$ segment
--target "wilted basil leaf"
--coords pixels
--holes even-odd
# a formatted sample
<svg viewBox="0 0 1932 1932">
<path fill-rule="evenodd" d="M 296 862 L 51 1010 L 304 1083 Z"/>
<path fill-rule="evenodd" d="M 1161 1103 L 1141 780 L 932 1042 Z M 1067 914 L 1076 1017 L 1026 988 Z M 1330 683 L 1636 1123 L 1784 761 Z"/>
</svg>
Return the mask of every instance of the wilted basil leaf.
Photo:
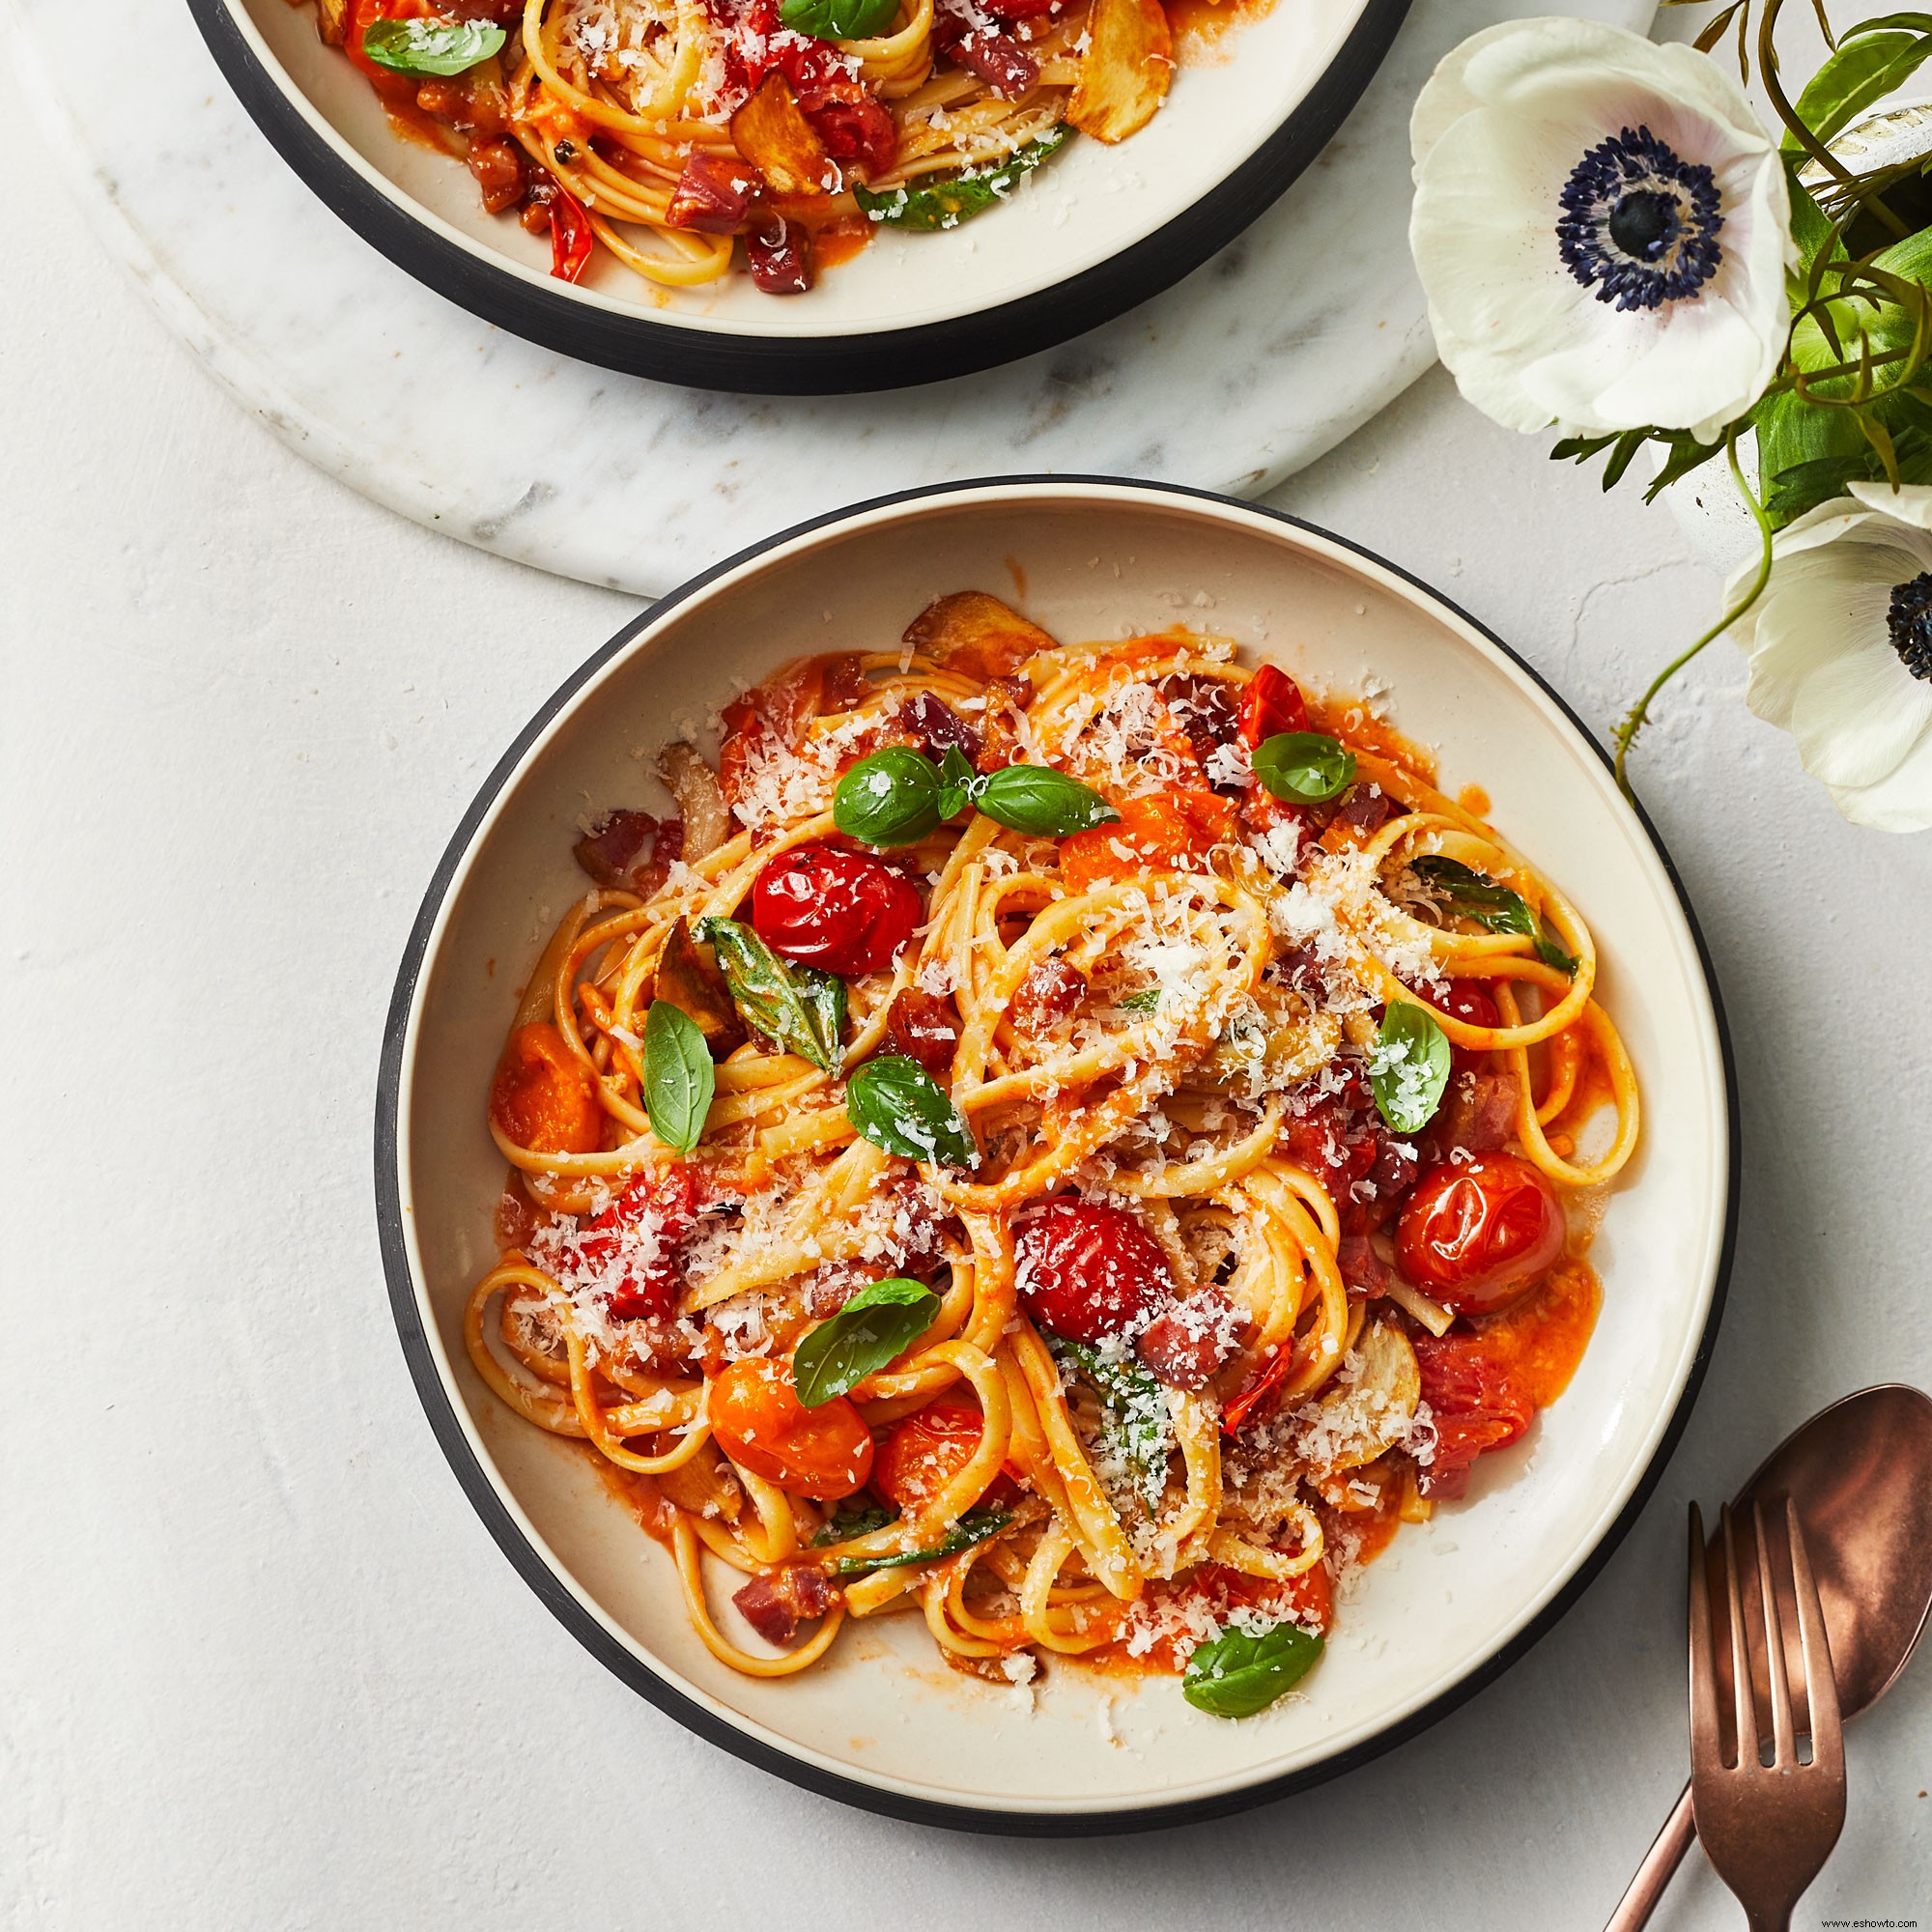
<svg viewBox="0 0 1932 1932">
<path fill-rule="evenodd" d="M 1355 781 L 1355 754 L 1331 735 L 1309 731 L 1280 733 L 1267 738 L 1252 753 L 1252 768 L 1264 786 L 1273 795 L 1291 803 L 1317 804 L 1336 798 Z"/>
<path fill-rule="evenodd" d="M 839 1509 L 811 1540 L 811 1548 L 822 1548 L 870 1534 L 889 1525 L 898 1520 L 898 1511 L 875 1506 L 857 1510 Z"/>
<path fill-rule="evenodd" d="M 830 41 L 876 38 L 891 28 L 898 14 L 898 0 L 784 0 L 780 10 L 781 24 L 796 33 Z"/>
<path fill-rule="evenodd" d="M 681 1154 L 690 1154 L 700 1137 L 715 1090 L 715 1066 L 703 1036 L 696 1024 L 674 1004 L 659 998 L 651 1003 L 643 1032 L 643 1099 L 653 1134 Z"/>
<path fill-rule="evenodd" d="M 1139 1012 L 1149 1012 L 1158 1009 L 1162 996 L 1160 987 L 1153 987 L 1140 990 L 1121 997 L 1115 1004 L 1119 1009 Z"/>
<path fill-rule="evenodd" d="M 1452 911 L 1468 918 L 1489 931 L 1520 934 L 1530 938 L 1538 957 L 1546 964 L 1574 977 L 1578 962 L 1549 939 L 1541 923 L 1519 894 L 1491 880 L 1461 862 L 1442 855 L 1429 854 L 1413 859 L 1409 868 L 1434 891 L 1441 895 Z"/>
<path fill-rule="evenodd" d="M 833 808 L 836 826 L 845 835 L 876 847 L 903 846 L 925 837 L 942 822 L 940 771 L 924 753 L 906 746 L 888 746 L 860 760 L 841 777 L 835 792 Z"/>
<path fill-rule="evenodd" d="M 1234 1719 L 1255 1715 L 1274 1702 L 1300 1680 L 1321 1657 L 1325 1644 L 1322 1636 L 1283 1620 L 1255 1634 L 1234 1628 L 1194 1649 L 1183 1679 L 1183 1696 L 1193 1706 L 1210 1715 Z"/>
<path fill-rule="evenodd" d="M 1408 1136 L 1421 1132 L 1436 1113 L 1453 1066 L 1449 1040 L 1432 1014 L 1422 1006 L 1399 1000 L 1388 1004 L 1369 1064 L 1370 1082 L 1380 1116 L 1395 1132 Z"/>
<path fill-rule="evenodd" d="M 845 991 L 842 981 L 813 969 L 786 966 L 753 929 L 741 923 L 715 917 L 697 922 L 693 937 L 712 946 L 735 1005 L 749 1026 L 782 1048 L 795 1053 L 828 1072 L 838 1070 L 845 1012 Z"/>
<path fill-rule="evenodd" d="M 1062 772 L 1045 766 L 1014 765 L 994 772 L 983 781 L 974 800 L 980 811 L 1007 828 L 1037 836 L 1062 837 L 1119 820 L 1121 815 L 1098 792 Z"/>
<path fill-rule="evenodd" d="M 369 59 L 382 67 L 407 74 L 448 77 L 458 75 L 498 52 L 507 42 L 504 28 L 477 21 L 439 24 L 426 21 L 379 18 L 366 27 L 361 47 Z"/>
<path fill-rule="evenodd" d="M 841 1579 L 877 1570 L 901 1567 L 943 1559 L 988 1538 L 1006 1526 L 1011 1519 L 1009 1512 L 982 1508 L 971 1510 L 935 1546 L 915 1551 L 869 1557 L 847 1557 L 836 1559 L 829 1570 L 832 1577 Z"/>
<path fill-rule="evenodd" d="M 980 1155 L 970 1128 L 944 1089 L 912 1059 L 890 1054 L 876 1058 L 856 1069 L 846 1084 L 846 1114 L 861 1136 L 887 1151 L 910 1159 L 950 1167 L 976 1167 Z"/>
<path fill-rule="evenodd" d="M 868 1375 L 892 1362 L 930 1324 L 941 1305 L 940 1296 L 917 1281 L 895 1277 L 867 1285 L 839 1311 L 806 1334 L 795 1350 L 792 1368 L 794 1387 L 802 1404 L 810 1408 L 847 1392 Z"/>
<path fill-rule="evenodd" d="M 1150 1510 L 1157 1509 L 1166 1484 L 1171 1437 L 1171 1422 L 1163 1384 L 1132 1358 L 1112 1359 L 1087 1345 L 1051 1333 L 1044 1338 L 1052 1353 L 1072 1367 L 1090 1385 L 1100 1402 L 1102 1427 L 1135 1471 L 1135 1487 Z"/>
</svg>

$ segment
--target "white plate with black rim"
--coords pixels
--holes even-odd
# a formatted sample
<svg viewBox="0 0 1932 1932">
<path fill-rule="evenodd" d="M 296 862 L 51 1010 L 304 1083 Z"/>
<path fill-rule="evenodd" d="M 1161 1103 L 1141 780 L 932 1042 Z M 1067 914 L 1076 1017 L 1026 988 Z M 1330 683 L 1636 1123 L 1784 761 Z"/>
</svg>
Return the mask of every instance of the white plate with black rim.
<svg viewBox="0 0 1932 1932">
<path fill-rule="evenodd" d="M 1154 121 L 1117 148 L 1075 139 L 1003 206 L 949 234 L 883 233 L 802 298 L 763 296 L 740 273 L 699 290 L 656 291 L 602 252 L 579 286 L 550 276 L 548 242 L 526 236 L 511 216 L 487 216 L 466 168 L 445 155 L 397 137 L 365 76 L 318 36 L 313 9 L 278 0 L 187 0 L 222 72 L 269 139 L 326 204 L 399 267 L 482 318 L 568 355 L 625 372 L 700 387 L 798 394 L 876 390 L 963 375 L 1035 353 L 1102 324 L 1179 280 L 1239 234 L 1320 153 L 1376 71 L 1410 0 L 1283 0 L 1225 36 L 1215 61 L 1183 67 Z"/>
<path fill-rule="evenodd" d="M 520 1574 L 566 1627 L 624 1682 L 706 1738 L 802 1785 L 885 1813 L 969 1829 L 1043 1834 L 1132 1830 L 1224 1812 L 1332 1776 L 1416 1734 L 1510 1665 L 1574 1603 L 1634 1518 L 1684 1425 L 1714 1339 L 1738 1217 L 1737 1132 L 1728 1043 L 1706 952 L 1668 859 L 1564 703 L 1499 639 L 1390 563 L 1288 517 L 1199 492 L 1107 480 L 1029 478 L 956 485 L 866 504 L 767 541 L 684 585 L 603 646 L 540 710 L 483 784 L 438 867 L 407 947 L 385 1033 L 376 1127 L 380 1232 L 396 1324 L 427 1415 L 470 1502 Z M 1238 1723 L 1195 1713 L 1173 1679 L 1119 1680 L 1056 1663 L 1036 1691 L 997 1688 L 946 1670 L 918 1617 L 849 1627 L 826 1662 L 796 1679 L 749 1681 L 714 1661 L 688 1625 L 670 1560 L 611 1496 L 582 1447 L 540 1432 L 501 1406 L 473 1373 L 461 1339 L 467 1295 L 497 1256 L 491 1227 L 504 1168 L 484 1124 L 488 1087 L 522 978 L 581 882 L 569 851 L 584 803 L 644 805 L 638 755 L 787 658 L 809 651 L 894 648 L 907 619 L 943 592 L 975 586 L 1006 592 L 1065 640 L 1153 631 L 1184 617 L 1325 689 L 1388 688 L 1396 724 L 1438 753 L 1446 785 L 1482 784 L 1496 825 L 1573 895 L 1598 941 L 1601 995 L 1624 1035 L 1645 1094 L 1644 1144 L 1616 1185 L 1592 1254 L 1605 1289 L 1598 1327 L 1571 1386 L 1513 1450 L 1485 1459 L 1469 1498 L 1403 1532 L 1344 1599 L 1327 1655 L 1293 1698 Z"/>
</svg>

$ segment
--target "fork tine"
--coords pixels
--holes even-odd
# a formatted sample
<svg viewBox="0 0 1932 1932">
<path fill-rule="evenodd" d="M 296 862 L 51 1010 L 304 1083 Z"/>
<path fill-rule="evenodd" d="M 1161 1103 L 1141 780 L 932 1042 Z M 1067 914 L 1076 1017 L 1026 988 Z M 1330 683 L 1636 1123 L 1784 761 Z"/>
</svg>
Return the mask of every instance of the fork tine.
<svg viewBox="0 0 1932 1932">
<path fill-rule="evenodd" d="M 1742 1771 L 1759 1765 L 1758 1731 L 1753 1702 L 1744 1604 L 1736 1557 L 1733 1518 L 1728 1503 L 1719 1510 L 1727 1597 L 1727 1615 L 1733 1671 L 1736 1767 Z"/>
<path fill-rule="evenodd" d="M 1796 1764 L 1785 1639 L 1773 1578 L 1762 1502 L 1753 1497 L 1752 1518 L 1767 1651 L 1767 1666 L 1774 1743 L 1773 1764 L 1779 1768 Z"/>
<path fill-rule="evenodd" d="M 1841 1774 L 1843 1757 L 1841 1717 L 1834 1673 L 1817 1588 L 1795 1502 L 1787 1496 L 1786 1511 L 1798 1616 L 1801 1634 L 1814 1764 Z"/>
<path fill-rule="evenodd" d="M 1697 1504 L 1690 1505 L 1689 1644 L 1690 1746 L 1692 1765 L 1719 1763 L 1720 1744 L 1704 1525 Z"/>
</svg>

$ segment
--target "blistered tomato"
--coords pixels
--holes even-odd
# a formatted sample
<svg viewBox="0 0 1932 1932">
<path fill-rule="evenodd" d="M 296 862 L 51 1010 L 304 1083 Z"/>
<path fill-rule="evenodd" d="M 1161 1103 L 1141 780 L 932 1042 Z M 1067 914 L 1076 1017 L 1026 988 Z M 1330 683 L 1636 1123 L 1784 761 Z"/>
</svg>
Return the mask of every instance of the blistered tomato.
<svg viewBox="0 0 1932 1932">
<path fill-rule="evenodd" d="M 1417 1335 L 1414 1345 L 1419 1368 L 1422 1399 L 1431 1410 L 1435 1435 L 1434 1455 L 1419 1474 L 1425 1494 L 1452 1498 L 1463 1494 L 1471 1465 L 1482 1453 L 1509 1445 L 1524 1434 L 1535 1414 L 1535 1406 L 1519 1382 L 1473 1339 L 1453 1335 L 1441 1338 Z"/>
<path fill-rule="evenodd" d="M 735 1463 L 788 1493 L 817 1500 L 834 1500 L 853 1494 L 866 1484 L 873 1463 L 874 1439 L 855 1406 L 841 1396 L 809 1408 L 798 1400 L 788 1363 L 764 1357 L 745 1357 L 729 1363 L 711 1385 L 707 1412 L 717 1443 Z"/>
<path fill-rule="evenodd" d="M 1016 1283 L 1020 1301 L 1032 1321 L 1062 1336 L 1093 1346 L 1156 1315 L 1175 1295 L 1174 1286 L 1162 1249 L 1128 1211 L 1108 1206 L 1064 1198 L 1047 1202 L 1017 1230 L 1015 1239 Z"/>
<path fill-rule="evenodd" d="M 1554 1187 L 1530 1162 L 1513 1153 L 1484 1151 L 1460 1161 L 1443 1161 L 1421 1175 L 1397 1224 L 1396 1255 L 1400 1271 L 1409 1283 L 1459 1314 L 1482 1314 L 1505 1305 L 1541 1278 L 1562 1253 L 1566 1221 Z"/>
<path fill-rule="evenodd" d="M 956 1477 L 978 1452 L 982 1438 L 983 1415 L 975 1405 L 942 1399 L 927 1405 L 897 1425 L 878 1447 L 869 1486 L 906 1514 L 916 1514 Z M 1006 1482 L 996 1473 L 989 1487 L 1008 1493 Z"/>
<path fill-rule="evenodd" d="M 752 894 L 752 924 L 765 943 L 785 959 L 846 977 L 886 970 L 909 942 L 924 916 L 919 891 L 905 874 L 873 855 L 824 842 L 794 847 L 772 860 L 759 874 Z"/>
<path fill-rule="evenodd" d="M 1468 979 L 1452 979 L 1443 991 L 1427 990 L 1421 995 L 1439 1010 L 1468 1024 L 1492 1029 L 1502 1025 L 1500 1009 L 1479 980 Z M 1486 1060 L 1486 1050 L 1452 1045 L 1452 1068 L 1457 1073 L 1480 1070 Z"/>
<path fill-rule="evenodd" d="M 1252 750 L 1273 735 L 1309 730 L 1309 718 L 1305 700 L 1295 681 L 1273 665 L 1264 665 L 1244 689 L 1236 713 L 1236 728 L 1241 741 Z"/>
<path fill-rule="evenodd" d="M 511 1034 L 494 1079 L 490 1100 L 490 1117 L 500 1132 L 517 1147 L 541 1151 L 578 1154 L 596 1151 L 602 1144 L 604 1117 L 593 1074 L 570 1049 L 554 1023 L 538 1021 L 518 1028 Z"/>
</svg>

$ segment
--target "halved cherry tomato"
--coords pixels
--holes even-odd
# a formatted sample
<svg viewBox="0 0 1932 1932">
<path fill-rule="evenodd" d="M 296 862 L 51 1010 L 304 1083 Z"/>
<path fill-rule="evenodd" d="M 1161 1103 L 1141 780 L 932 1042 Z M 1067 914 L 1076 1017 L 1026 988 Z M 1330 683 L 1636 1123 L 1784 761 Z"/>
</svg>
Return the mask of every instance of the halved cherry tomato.
<svg viewBox="0 0 1932 1932">
<path fill-rule="evenodd" d="M 1494 1029 L 1502 1024 L 1500 1009 L 1479 980 L 1461 978 L 1448 980 L 1444 991 L 1422 989 L 1421 996 L 1439 1010 L 1472 1025 Z M 1488 1060 L 1487 1050 L 1453 1045 L 1452 1050 L 1452 1070 L 1457 1074 L 1482 1070 Z"/>
<path fill-rule="evenodd" d="M 1332 1582 L 1324 1563 L 1318 1563 L 1287 1580 L 1257 1577 L 1221 1564 L 1201 1565 L 1188 1574 L 1224 1597 L 1230 1605 L 1258 1609 L 1265 1614 L 1290 1615 L 1299 1622 L 1326 1631 L 1333 1617 Z"/>
<path fill-rule="evenodd" d="M 1020 1301 L 1032 1321 L 1070 1340 L 1093 1345 L 1119 1334 L 1174 1299 L 1174 1285 L 1163 1251 L 1131 1213 L 1118 1208 L 1063 1197 L 1046 1202 L 1015 1233 L 1016 1283 Z"/>
<path fill-rule="evenodd" d="M 1508 1445 L 1524 1434 L 1537 1411 L 1527 1393 L 1509 1372 L 1487 1352 L 1477 1338 L 1451 1334 L 1443 1339 L 1418 1334 L 1413 1344 L 1419 1367 L 1422 1399 L 1431 1409 L 1435 1436 L 1433 1459 L 1417 1472 L 1424 1494 L 1452 1498 L 1464 1493 L 1471 1464 L 1484 1452 Z"/>
<path fill-rule="evenodd" d="M 727 1364 L 711 1385 L 707 1414 L 720 1448 L 737 1464 L 786 1492 L 817 1500 L 834 1500 L 853 1494 L 865 1485 L 873 1465 L 874 1440 L 855 1406 L 842 1396 L 809 1408 L 798 1401 L 789 1363 L 752 1355 Z"/>
<path fill-rule="evenodd" d="M 553 277 L 576 284 L 581 278 L 591 258 L 595 238 L 587 208 L 553 177 L 549 177 L 549 194 L 536 195 L 548 208 L 550 218 L 549 230 L 553 248 Z"/>
<path fill-rule="evenodd" d="M 927 1405 L 898 1424 L 878 1447 L 870 1481 L 871 1489 L 908 1514 L 915 1514 L 957 1476 L 977 1452 L 982 1439 L 983 1416 L 976 1405 L 942 1399 Z M 1009 1491 L 1006 1477 L 1018 1474 L 1009 1463 L 988 1489 Z"/>
<path fill-rule="evenodd" d="M 597 1151 L 603 1140 L 604 1118 L 594 1075 L 569 1048 L 554 1024 L 538 1020 L 513 1030 L 493 1082 L 489 1116 L 501 1133 L 517 1147 L 544 1152 L 582 1153 Z"/>
<path fill-rule="evenodd" d="M 820 841 L 792 848 L 771 861 L 760 872 L 752 894 L 752 924 L 774 952 L 790 960 L 844 977 L 889 969 L 925 917 L 918 889 L 905 874 L 873 855 Z"/>
<path fill-rule="evenodd" d="M 1264 665 L 1246 686 L 1236 712 L 1236 728 L 1241 741 L 1252 751 L 1271 736 L 1307 730 L 1310 724 L 1305 698 L 1294 680 L 1273 665 Z"/>
<path fill-rule="evenodd" d="M 577 1266 L 591 1268 L 608 1287 L 608 1312 L 612 1321 L 625 1321 L 671 1314 L 681 1272 L 681 1249 L 696 1221 L 697 1179 L 696 1170 L 682 1161 L 652 1168 L 631 1182 L 611 1205 L 579 1230 L 566 1246 Z"/>
<path fill-rule="evenodd" d="M 1121 820 L 1068 836 L 1060 844 L 1061 877 L 1070 894 L 1084 893 L 1102 880 L 1132 877 L 1149 870 L 1203 869 L 1213 845 L 1234 839 L 1238 816 L 1231 802 L 1211 792 L 1187 790 L 1130 799 L 1120 805 Z"/>
<path fill-rule="evenodd" d="M 1406 1204 L 1397 1228 L 1397 1265 L 1407 1282 L 1460 1314 L 1482 1314 L 1501 1307 L 1520 1296 L 1548 1271 L 1562 1251 L 1567 1225 L 1555 1188 L 1530 1162 L 1513 1153 L 1492 1151 L 1436 1164 L 1422 1175 Z"/>
</svg>

